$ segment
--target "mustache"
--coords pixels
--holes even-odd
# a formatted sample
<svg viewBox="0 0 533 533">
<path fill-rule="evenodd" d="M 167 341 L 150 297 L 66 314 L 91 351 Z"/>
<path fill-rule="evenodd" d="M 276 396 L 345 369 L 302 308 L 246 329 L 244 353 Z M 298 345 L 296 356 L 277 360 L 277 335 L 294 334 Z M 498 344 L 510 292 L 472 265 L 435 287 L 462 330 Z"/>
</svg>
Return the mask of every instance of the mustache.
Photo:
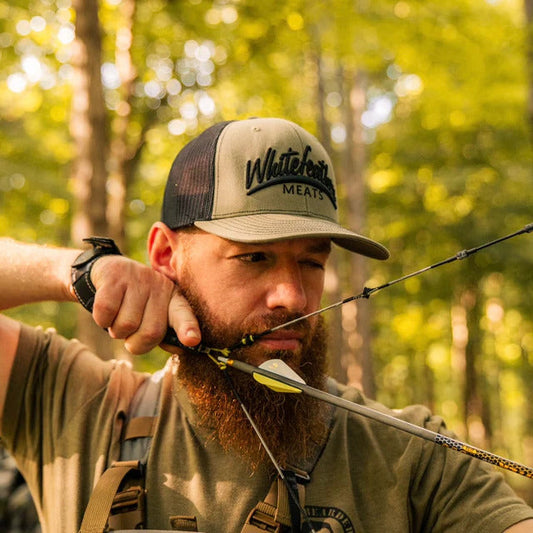
<svg viewBox="0 0 533 533">
<path fill-rule="evenodd" d="M 292 313 L 282 310 L 278 310 L 270 313 L 261 315 L 243 323 L 239 333 L 238 338 L 234 339 L 236 345 L 246 334 L 258 335 L 273 328 L 296 319 L 301 318 L 302 314 L 298 313 Z M 307 319 L 292 324 L 285 329 L 301 334 L 303 339 L 309 339 L 312 333 L 312 328 Z"/>
<path fill-rule="evenodd" d="M 276 327 L 288 322 L 301 318 L 303 315 L 299 313 L 291 313 L 281 310 L 275 311 L 256 318 L 249 324 L 245 323 L 244 328 L 243 335 L 248 333 L 257 334 L 261 333 L 266 330 Z M 307 319 L 295 323 L 290 326 L 290 330 L 300 332 L 305 334 L 311 331 L 311 326 Z"/>
<path fill-rule="evenodd" d="M 202 332 L 202 337 L 206 343 L 218 348 L 223 348 L 238 345 L 242 338 L 249 334 L 257 335 L 267 330 L 303 316 L 301 313 L 293 313 L 282 310 L 274 310 L 270 312 L 246 320 L 237 328 L 230 332 L 219 327 L 213 327 L 213 323 L 209 320 L 203 320 L 200 325 Z M 303 338 L 308 338 L 312 333 L 312 328 L 307 318 L 289 326 L 291 331 L 301 333 Z"/>
</svg>

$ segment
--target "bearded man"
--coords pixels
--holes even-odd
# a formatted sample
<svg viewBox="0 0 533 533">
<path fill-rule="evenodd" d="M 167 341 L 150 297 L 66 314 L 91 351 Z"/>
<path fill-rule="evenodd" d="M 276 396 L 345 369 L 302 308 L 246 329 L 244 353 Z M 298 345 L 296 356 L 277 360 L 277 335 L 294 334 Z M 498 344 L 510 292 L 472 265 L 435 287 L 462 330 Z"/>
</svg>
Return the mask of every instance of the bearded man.
<svg viewBox="0 0 533 533">
<path fill-rule="evenodd" d="M 122 338 L 132 354 L 144 353 L 159 344 L 174 354 L 157 378 L 136 372 L 120 361 L 103 362 L 79 342 L 0 316 L 0 405 L 2 438 L 29 483 L 45 532 L 107 531 L 140 527 L 159 531 L 254 532 L 268 531 L 403 532 L 533 532 L 533 513 L 491 468 L 479 462 L 344 411 L 337 411 L 303 395 L 279 394 L 228 368 L 223 373 L 205 354 L 189 350 L 198 345 L 222 348 L 235 345 L 248 333 L 258 333 L 318 310 L 322 294 L 324 272 L 332 244 L 379 260 L 389 255 L 384 246 L 338 225 L 334 171 L 327 152 L 313 136 L 295 124 L 281 119 L 251 119 L 217 124 L 189 143 L 177 156 L 169 174 L 160 221 L 153 225 L 148 240 L 150 268 L 123 257 L 109 239 L 91 239 L 92 249 L 84 252 L 27 245 L 4 239 L 0 269 L 0 307 L 4 309 L 40 300 L 78 300 L 92 312 L 95 321 L 114 338 Z M 232 357 L 256 366 L 273 359 L 281 359 L 308 384 L 387 413 L 387 409 L 326 377 L 325 326 L 315 315 L 271 333 L 232 352 Z M 393 415 L 436 431 L 445 432 L 443 422 L 418 405 Z M 145 458 L 125 453 L 125 442 L 150 436 Z M 130 430 L 140 418 L 151 425 L 148 432 Z M 174 329 L 183 348 L 169 345 L 169 327 Z M 132 526 L 125 526 L 133 515 L 142 518 Z M 263 441 L 259 437 L 243 409 L 248 412 Z M 289 489 L 276 478 L 281 472 Z"/>
</svg>

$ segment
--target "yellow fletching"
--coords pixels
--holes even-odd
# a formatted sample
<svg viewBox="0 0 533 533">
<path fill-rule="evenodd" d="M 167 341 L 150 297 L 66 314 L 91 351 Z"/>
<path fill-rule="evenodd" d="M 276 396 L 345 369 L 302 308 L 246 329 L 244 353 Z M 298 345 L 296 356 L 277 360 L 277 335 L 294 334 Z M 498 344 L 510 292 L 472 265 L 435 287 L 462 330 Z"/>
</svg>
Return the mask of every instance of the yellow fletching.
<svg viewBox="0 0 533 533">
<path fill-rule="evenodd" d="M 302 391 L 295 387 L 288 385 L 269 377 L 260 374 L 254 373 L 253 375 L 255 380 L 260 383 L 268 387 L 277 392 L 286 393 L 301 393 Z"/>
</svg>

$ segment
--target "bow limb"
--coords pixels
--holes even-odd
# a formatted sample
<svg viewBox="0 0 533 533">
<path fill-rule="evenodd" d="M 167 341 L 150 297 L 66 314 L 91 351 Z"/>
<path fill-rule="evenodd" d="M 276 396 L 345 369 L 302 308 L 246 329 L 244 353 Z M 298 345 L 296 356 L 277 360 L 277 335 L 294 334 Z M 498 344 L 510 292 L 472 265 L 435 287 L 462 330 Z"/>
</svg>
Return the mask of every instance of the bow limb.
<svg viewBox="0 0 533 533">
<path fill-rule="evenodd" d="M 439 267 L 456 261 L 465 259 L 478 252 L 484 249 L 520 235 L 533 232 L 533 222 L 525 226 L 521 229 L 512 233 L 470 249 L 460 251 L 448 258 L 373 288 L 366 287 L 358 294 L 346 298 L 310 313 L 268 329 L 259 333 L 249 333 L 243 336 L 237 343 L 230 347 L 221 349 L 208 347 L 201 344 L 193 348 L 187 347 L 180 342 L 175 331 L 171 328 L 168 329 L 162 344 L 169 344 L 186 350 L 190 350 L 207 354 L 215 352 L 226 352 L 221 355 L 228 355 L 236 349 L 252 345 L 261 338 L 276 331 L 290 326 L 296 323 L 341 306 L 352 301 L 359 299 L 368 299 L 374 293 L 403 281 Z"/>
</svg>

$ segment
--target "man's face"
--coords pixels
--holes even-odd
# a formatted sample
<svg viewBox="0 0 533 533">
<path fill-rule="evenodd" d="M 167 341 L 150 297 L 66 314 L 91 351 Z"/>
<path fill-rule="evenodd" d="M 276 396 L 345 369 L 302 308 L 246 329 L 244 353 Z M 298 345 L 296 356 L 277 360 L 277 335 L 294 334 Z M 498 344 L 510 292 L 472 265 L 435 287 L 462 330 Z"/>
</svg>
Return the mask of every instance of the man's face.
<svg viewBox="0 0 533 533">
<path fill-rule="evenodd" d="M 238 244 L 201 232 L 186 235 L 187 240 L 174 264 L 178 284 L 191 305 L 201 325 L 203 343 L 210 346 L 225 347 L 234 345 L 247 333 L 257 333 L 318 309 L 323 286 L 324 268 L 330 249 L 329 239 L 303 239 L 260 245 Z M 322 442 L 327 433 L 326 410 L 321 402 L 300 394 L 279 394 L 259 384 L 246 374 L 230 372 L 234 385 L 272 452 L 282 464 L 290 464 L 294 459 L 308 457 L 317 442 Z M 185 388 L 200 417 L 200 424 L 209 429 L 225 449 L 235 451 L 254 468 L 266 462 L 266 455 L 221 371 L 205 357 L 192 354 L 184 354 L 179 357 L 177 376 L 178 386 Z M 302 376 L 308 385 L 320 388 L 324 386 L 326 361 L 325 336 L 322 320 L 315 316 L 259 340 L 256 344 L 235 350 L 234 357 L 257 365 L 270 358 L 282 358 Z"/>
<path fill-rule="evenodd" d="M 204 232 L 194 232 L 188 236 L 181 259 L 176 261 L 175 266 L 178 285 L 191 300 L 200 304 L 202 313 L 209 317 L 224 332 L 223 339 L 213 339 L 218 346 L 221 341 L 230 345 L 235 343 L 246 333 L 257 333 L 318 309 L 323 289 L 325 265 L 330 251 L 330 240 L 323 238 L 306 238 L 259 244 L 244 244 L 226 240 Z M 261 338 L 256 345 L 248 349 L 246 355 L 248 362 L 258 365 L 268 358 L 272 352 L 284 352 L 291 363 L 298 366 L 303 351 L 308 345 L 316 327 L 317 319 L 312 318 Z M 212 324 L 200 324 L 208 328 Z M 211 336 L 206 330 L 203 335 Z"/>
</svg>

